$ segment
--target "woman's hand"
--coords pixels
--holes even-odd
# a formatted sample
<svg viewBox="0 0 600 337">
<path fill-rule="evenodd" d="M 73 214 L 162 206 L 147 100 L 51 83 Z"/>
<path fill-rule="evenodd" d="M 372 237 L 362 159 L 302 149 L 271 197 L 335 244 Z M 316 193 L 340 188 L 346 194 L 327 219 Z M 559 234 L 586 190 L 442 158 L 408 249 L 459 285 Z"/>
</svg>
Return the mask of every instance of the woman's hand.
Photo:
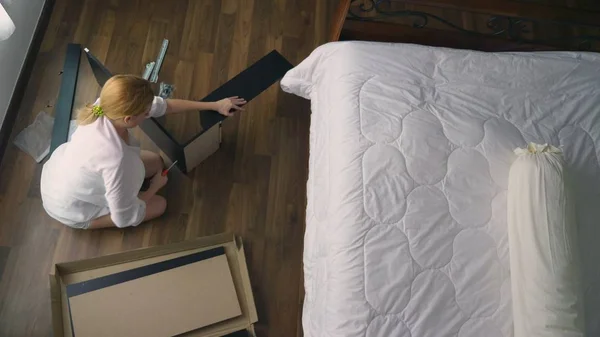
<svg viewBox="0 0 600 337">
<path fill-rule="evenodd" d="M 162 170 L 155 174 L 150 181 L 150 185 L 147 191 L 142 192 L 137 196 L 147 204 L 153 196 L 163 187 L 165 186 L 168 180 L 168 176 L 162 176 Z"/>
<path fill-rule="evenodd" d="M 235 111 L 243 111 L 244 109 L 240 107 L 247 103 L 244 98 L 239 98 L 238 96 L 234 96 L 220 100 L 215 103 L 216 107 L 216 111 L 225 116 L 229 116 L 233 115 Z"/>
<path fill-rule="evenodd" d="M 162 170 L 155 174 L 152 179 L 150 183 L 149 190 L 151 190 L 155 193 L 167 184 L 168 178 L 166 175 L 162 177 Z"/>
</svg>

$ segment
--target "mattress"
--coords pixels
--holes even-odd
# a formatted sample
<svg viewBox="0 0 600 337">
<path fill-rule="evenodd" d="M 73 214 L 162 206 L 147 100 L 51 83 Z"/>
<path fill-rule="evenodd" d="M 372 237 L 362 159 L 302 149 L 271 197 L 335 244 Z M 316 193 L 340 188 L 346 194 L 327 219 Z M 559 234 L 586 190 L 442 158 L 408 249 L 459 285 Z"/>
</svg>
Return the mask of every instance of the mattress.
<svg viewBox="0 0 600 337">
<path fill-rule="evenodd" d="M 321 46 L 282 79 L 281 86 L 286 91 L 311 100 L 310 153 L 304 257 L 305 293 L 303 327 L 305 336 L 496 337 L 513 335 L 509 254 L 507 238 L 506 202 L 509 167 L 515 158 L 513 149 L 531 142 L 561 146 L 574 178 L 588 335 L 600 336 L 600 184 L 600 55 L 591 53 L 558 52 L 538 53 L 483 53 L 412 45 L 359 42 L 338 42 Z"/>
</svg>

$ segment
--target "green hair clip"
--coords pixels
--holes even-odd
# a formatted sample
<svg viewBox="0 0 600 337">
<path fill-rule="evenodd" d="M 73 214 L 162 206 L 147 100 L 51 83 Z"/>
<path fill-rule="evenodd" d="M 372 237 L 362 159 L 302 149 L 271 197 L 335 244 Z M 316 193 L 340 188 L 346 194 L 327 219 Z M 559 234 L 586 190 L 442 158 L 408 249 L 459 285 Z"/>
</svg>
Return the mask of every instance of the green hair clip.
<svg viewBox="0 0 600 337">
<path fill-rule="evenodd" d="M 96 105 L 92 107 L 93 114 L 97 117 L 99 117 L 104 115 L 103 109 L 100 106 Z"/>
</svg>

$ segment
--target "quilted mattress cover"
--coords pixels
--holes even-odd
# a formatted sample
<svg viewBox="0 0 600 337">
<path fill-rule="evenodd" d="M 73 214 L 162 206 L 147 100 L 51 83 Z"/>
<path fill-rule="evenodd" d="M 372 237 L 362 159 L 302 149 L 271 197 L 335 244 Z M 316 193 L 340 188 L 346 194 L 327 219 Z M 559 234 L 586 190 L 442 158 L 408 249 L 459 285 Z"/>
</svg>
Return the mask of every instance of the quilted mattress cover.
<svg viewBox="0 0 600 337">
<path fill-rule="evenodd" d="M 515 156 L 512 150 L 532 142 L 560 145 L 575 179 L 578 221 L 588 336 L 600 336 L 600 166 L 598 159 L 600 147 L 600 55 L 591 53 L 557 52 L 535 53 L 487 53 L 403 44 L 388 44 L 364 42 L 338 42 L 320 46 L 307 59 L 286 74 L 281 83 L 283 90 L 311 100 L 310 154 L 304 255 L 305 295 L 303 320 L 304 336 L 512 337 L 512 310 L 506 212 L 508 171 Z"/>
</svg>

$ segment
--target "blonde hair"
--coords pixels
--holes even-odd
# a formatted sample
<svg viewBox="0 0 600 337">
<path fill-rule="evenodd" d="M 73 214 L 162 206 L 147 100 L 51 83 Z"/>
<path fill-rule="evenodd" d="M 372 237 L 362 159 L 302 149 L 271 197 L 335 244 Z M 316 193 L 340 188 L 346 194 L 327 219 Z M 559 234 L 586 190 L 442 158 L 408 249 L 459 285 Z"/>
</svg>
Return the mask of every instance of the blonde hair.
<svg viewBox="0 0 600 337">
<path fill-rule="evenodd" d="M 99 105 L 103 115 L 110 119 L 114 120 L 128 116 L 136 116 L 145 113 L 153 100 L 154 94 L 150 82 L 140 77 L 133 75 L 115 75 L 106 82 L 101 91 Z M 95 113 L 93 104 L 87 104 L 86 106 L 79 109 L 77 113 L 77 121 L 79 125 L 84 125 L 93 123 L 99 118 L 99 114 Z"/>
</svg>

